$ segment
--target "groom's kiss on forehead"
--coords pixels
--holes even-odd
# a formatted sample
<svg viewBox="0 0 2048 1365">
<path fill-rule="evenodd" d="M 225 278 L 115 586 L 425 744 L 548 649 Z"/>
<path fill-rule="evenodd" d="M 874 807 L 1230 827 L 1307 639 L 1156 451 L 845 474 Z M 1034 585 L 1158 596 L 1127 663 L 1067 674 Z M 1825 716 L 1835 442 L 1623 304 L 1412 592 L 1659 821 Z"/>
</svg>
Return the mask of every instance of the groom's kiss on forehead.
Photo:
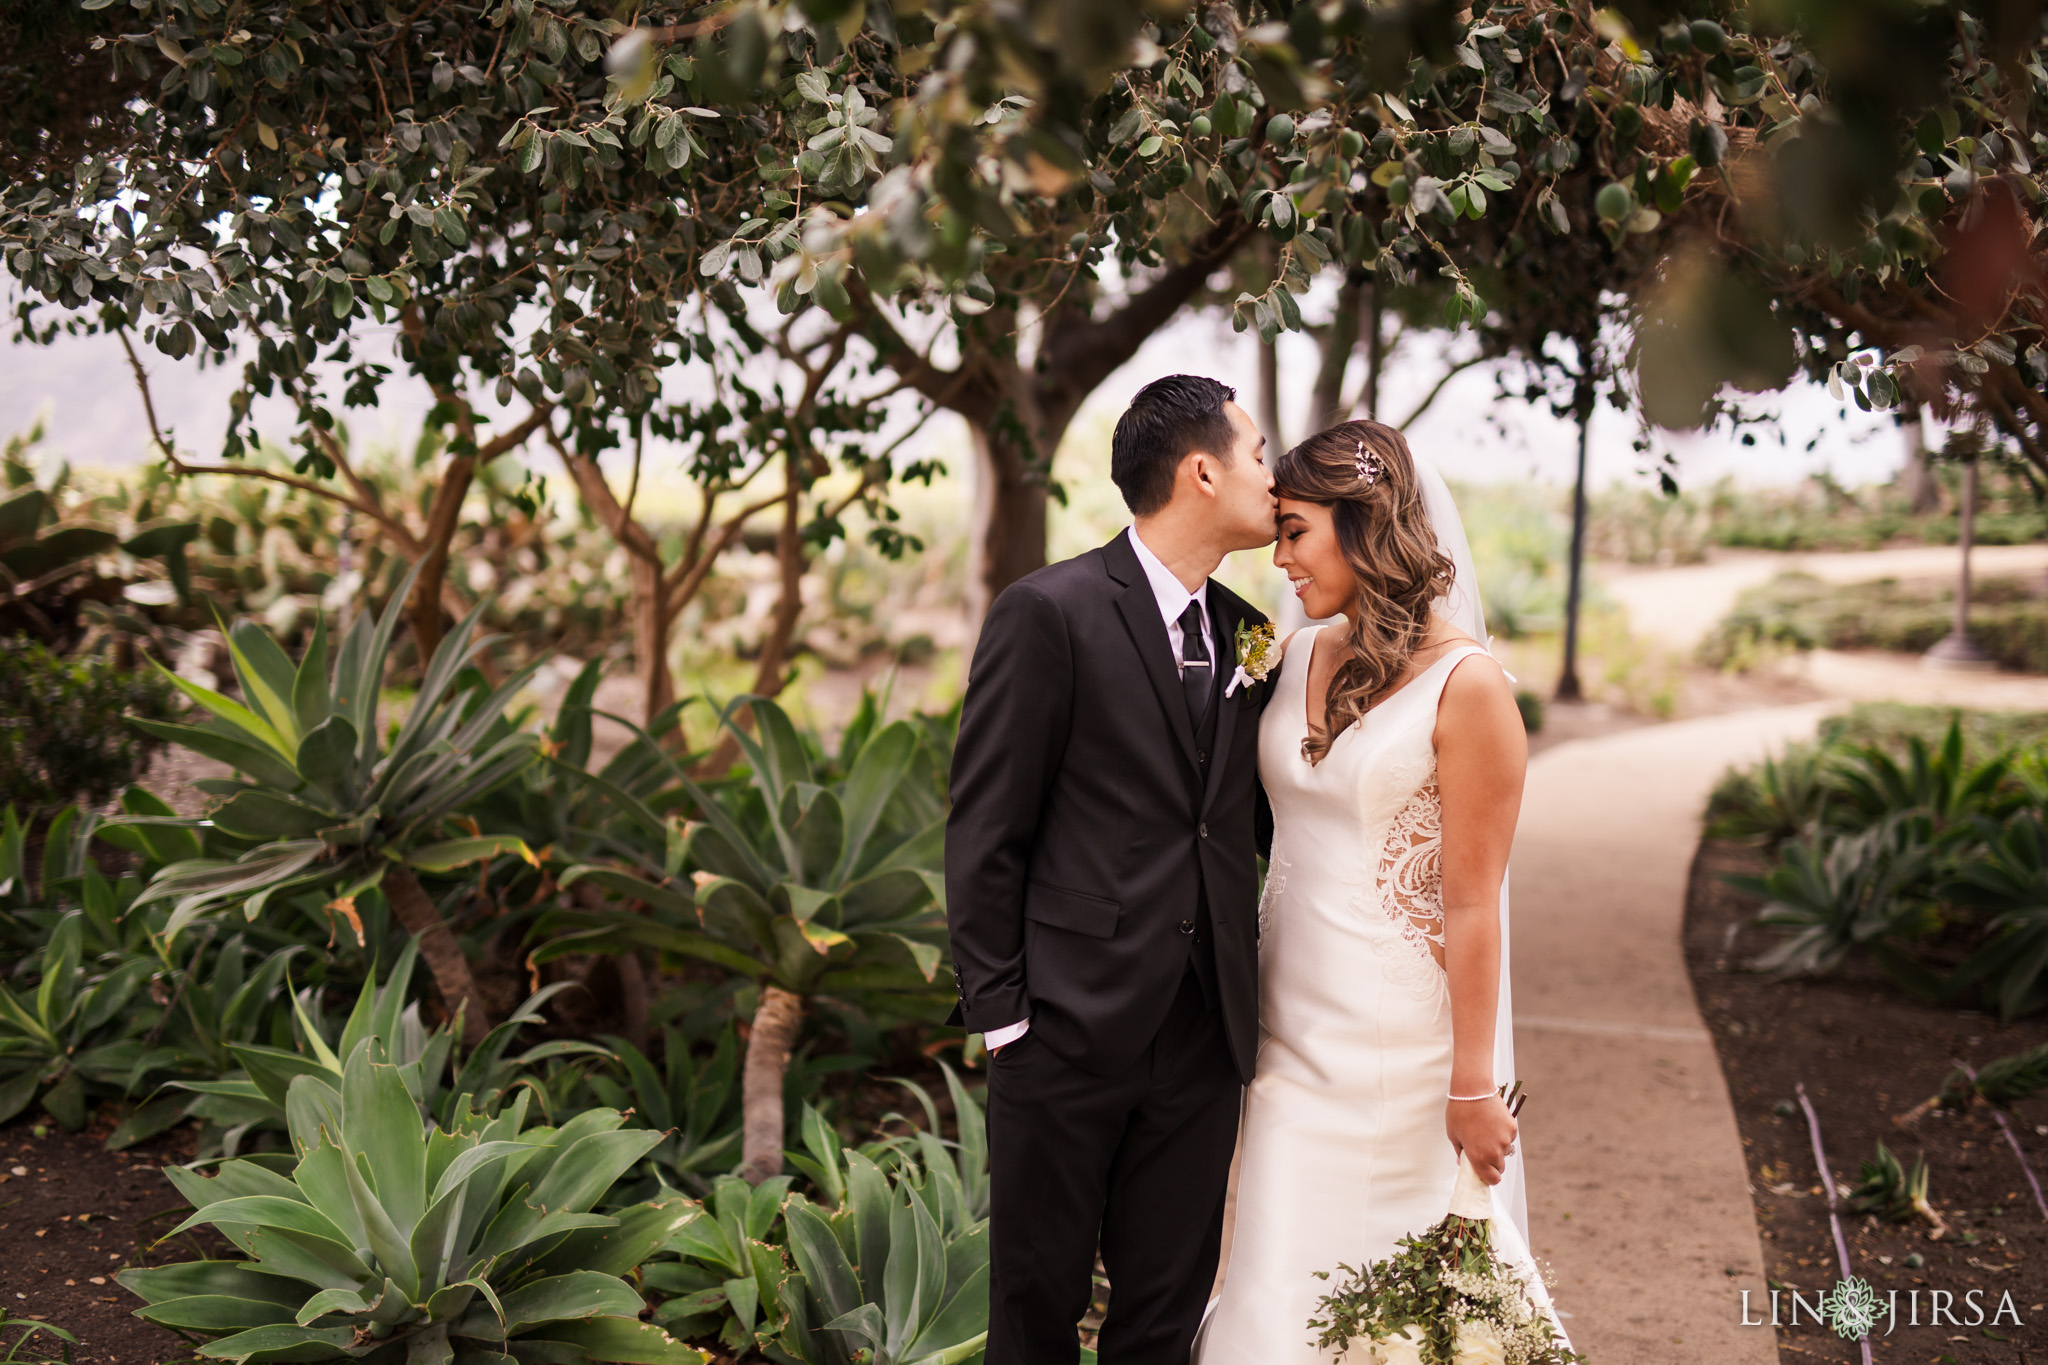
<svg viewBox="0 0 2048 1365">
<path fill-rule="evenodd" d="M 1272 544 L 1277 506 L 1272 475 L 1266 464 L 1266 439 L 1226 385 L 1190 376 L 1173 376 L 1150 384 L 1118 425 L 1112 443 L 1112 477 L 1130 509 L 1144 541 L 1192 592 L 1228 553 Z M 1160 460 L 1160 451 L 1184 450 L 1177 460 Z M 1217 394 L 1226 395 L 1218 411 Z"/>
</svg>

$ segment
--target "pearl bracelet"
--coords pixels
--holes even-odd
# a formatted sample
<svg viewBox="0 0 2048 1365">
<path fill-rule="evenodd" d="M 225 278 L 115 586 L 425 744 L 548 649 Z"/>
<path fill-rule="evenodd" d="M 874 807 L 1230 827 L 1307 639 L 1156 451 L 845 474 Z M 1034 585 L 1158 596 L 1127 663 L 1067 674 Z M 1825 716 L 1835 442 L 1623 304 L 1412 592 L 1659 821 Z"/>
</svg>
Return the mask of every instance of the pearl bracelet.
<svg viewBox="0 0 2048 1365">
<path fill-rule="evenodd" d="M 1497 1090 L 1473 1096 L 1459 1096 L 1447 1093 L 1447 1098 L 1452 1101 L 1461 1101 L 1466 1102 L 1477 1101 L 1492 1098 L 1500 1098 Z"/>
</svg>

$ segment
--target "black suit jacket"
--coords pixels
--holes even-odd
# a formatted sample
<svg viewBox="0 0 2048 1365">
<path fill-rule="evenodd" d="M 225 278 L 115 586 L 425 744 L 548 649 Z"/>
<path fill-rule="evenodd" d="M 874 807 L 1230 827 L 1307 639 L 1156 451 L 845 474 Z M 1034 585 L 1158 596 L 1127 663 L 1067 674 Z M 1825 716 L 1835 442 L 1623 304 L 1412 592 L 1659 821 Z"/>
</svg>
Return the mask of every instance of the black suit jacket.
<svg viewBox="0 0 2048 1365">
<path fill-rule="evenodd" d="M 1110 1075 L 1136 1062 L 1160 1027 L 1188 968 L 1188 939 L 1182 927 L 1207 895 L 1217 992 L 1236 1070 L 1249 1081 L 1257 1045 L 1258 721 L 1270 688 L 1262 684 L 1219 699 L 1214 751 L 1203 782 L 1183 691 L 1156 599 L 1126 533 L 1105 546 L 1029 575 L 1000 594 L 987 617 L 973 658 L 953 765 L 946 853 L 948 924 L 961 1002 L 952 1021 L 980 1033 L 1025 1020 L 1050 1049 L 1086 1071 Z M 1235 666 L 1235 629 L 1264 622 L 1264 615 L 1212 580 L 1206 594 L 1222 673 Z"/>
</svg>

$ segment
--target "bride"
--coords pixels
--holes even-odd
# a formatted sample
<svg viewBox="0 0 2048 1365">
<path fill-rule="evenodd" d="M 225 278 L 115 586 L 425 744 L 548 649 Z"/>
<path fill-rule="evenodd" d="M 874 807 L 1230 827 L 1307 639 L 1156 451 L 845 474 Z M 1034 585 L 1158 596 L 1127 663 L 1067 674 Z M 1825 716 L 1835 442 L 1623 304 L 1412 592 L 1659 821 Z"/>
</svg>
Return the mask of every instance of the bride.
<svg viewBox="0 0 2048 1365">
<path fill-rule="evenodd" d="M 1384 1259 L 1446 1214 L 1461 1153 L 1492 1190 L 1495 1250 L 1530 1273 L 1516 1123 L 1496 1089 L 1513 1077 L 1508 987 L 1506 870 L 1528 761 L 1526 735 L 1507 678 L 1490 656 L 1468 547 L 1448 489 L 1434 469 L 1414 459 L 1398 430 L 1355 420 L 1313 435 L 1274 462 L 1278 515 L 1276 555 L 1310 618 L 1343 617 L 1290 636 L 1259 733 L 1259 773 L 1274 810 L 1275 832 L 1260 918 L 1260 1052 L 1246 1099 L 1234 1234 L 1221 1291 L 1196 1342 L 1199 1365 L 1329 1360 L 1306 1325 L 1330 1284 L 1316 1274 Z"/>
</svg>

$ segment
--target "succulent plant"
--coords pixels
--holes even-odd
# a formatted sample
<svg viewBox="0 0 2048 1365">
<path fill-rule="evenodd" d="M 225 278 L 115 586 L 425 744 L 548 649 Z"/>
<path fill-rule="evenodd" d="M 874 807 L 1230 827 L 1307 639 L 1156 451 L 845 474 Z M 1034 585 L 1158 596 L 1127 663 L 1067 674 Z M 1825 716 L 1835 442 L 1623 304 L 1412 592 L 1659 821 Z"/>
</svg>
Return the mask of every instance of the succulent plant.
<svg viewBox="0 0 2048 1365">
<path fill-rule="evenodd" d="M 525 1127 L 528 1093 L 520 1090 L 495 1116 L 477 1112 L 463 1099 L 447 1126 L 428 1123 L 398 1067 L 382 1059 L 380 1040 L 365 1037 L 346 1058 L 338 1085 L 310 1073 L 291 1080 L 287 1104 L 295 1160 L 288 1176 L 250 1159 L 227 1161 L 211 1179 L 176 1166 L 165 1172 L 197 1210 L 177 1230 L 211 1224 L 250 1259 L 205 1260 L 123 1271 L 118 1281 L 146 1301 L 138 1317 L 210 1339 L 201 1355 L 235 1362 L 361 1360 L 367 1365 L 445 1365 L 456 1360 L 499 1365 L 579 1365 L 583 1362 L 702 1365 L 707 1357 L 639 1319 L 645 1302 L 624 1278 L 694 1214 L 687 1199 L 635 1205 L 606 1216 L 592 1212 L 617 1179 L 661 1139 L 659 1134 L 625 1128 L 617 1111 L 589 1109 L 558 1127 Z"/>
</svg>

